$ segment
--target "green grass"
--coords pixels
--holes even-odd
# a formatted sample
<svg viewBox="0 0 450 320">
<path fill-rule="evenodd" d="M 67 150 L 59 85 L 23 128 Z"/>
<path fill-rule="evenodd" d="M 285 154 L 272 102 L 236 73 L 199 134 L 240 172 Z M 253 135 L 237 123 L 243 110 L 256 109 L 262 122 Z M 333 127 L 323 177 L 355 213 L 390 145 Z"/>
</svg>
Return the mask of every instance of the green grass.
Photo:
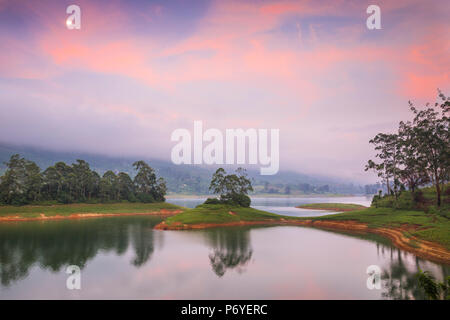
<svg viewBox="0 0 450 320">
<path fill-rule="evenodd" d="M 420 210 L 432 213 L 435 213 L 443 215 L 448 215 L 450 212 L 450 184 L 447 184 L 441 187 L 441 205 L 439 209 L 436 204 L 436 190 L 434 186 L 422 188 L 416 191 L 414 195 L 411 191 L 402 191 L 397 199 L 392 195 L 386 195 L 381 198 L 376 199 L 372 204 L 372 207 L 378 207 L 393 208 L 407 210 Z"/>
<path fill-rule="evenodd" d="M 313 203 L 311 204 L 305 204 L 297 206 L 297 208 L 308 209 L 328 210 L 337 211 L 351 211 L 365 209 L 366 207 L 361 205 L 355 204 L 333 203 Z"/>
<path fill-rule="evenodd" d="M 366 209 L 318 217 L 311 218 L 315 220 L 331 220 L 340 221 L 350 220 L 365 223 L 371 228 L 380 227 L 411 227 L 407 234 L 422 239 L 438 243 L 450 250 L 450 219 L 445 216 L 423 212 L 416 210 L 400 210 L 392 208 L 375 208 L 371 207 Z"/>
<path fill-rule="evenodd" d="M 232 222 L 249 221 L 280 220 L 287 217 L 255 209 L 254 208 L 238 207 L 220 204 L 202 204 L 193 209 L 188 209 L 181 213 L 166 219 L 166 224 L 170 226 L 172 223 L 191 224 L 207 223 L 216 224 L 223 224 Z M 230 214 L 231 211 L 234 214 Z"/>
<path fill-rule="evenodd" d="M 67 216 L 71 214 L 78 213 L 139 213 L 157 211 L 164 209 L 172 210 L 185 208 L 165 202 L 157 203 L 140 203 L 122 202 L 120 203 L 88 204 L 69 204 L 47 205 L 8 206 L 0 206 L 0 216 L 13 216 L 17 215 L 25 218 L 30 217 L 37 217 L 41 214 L 45 214 L 47 216 L 52 216 L 56 215 Z"/>
</svg>

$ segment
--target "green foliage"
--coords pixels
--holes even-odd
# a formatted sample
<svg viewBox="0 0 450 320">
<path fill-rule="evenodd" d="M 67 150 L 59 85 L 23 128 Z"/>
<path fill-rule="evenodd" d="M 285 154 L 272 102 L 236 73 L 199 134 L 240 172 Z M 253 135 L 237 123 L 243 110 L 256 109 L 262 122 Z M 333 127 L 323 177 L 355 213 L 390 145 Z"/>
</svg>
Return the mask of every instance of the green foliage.
<svg viewBox="0 0 450 320">
<path fill-rule="evenodd" d="M 73 203 L 74 201 L 71 195 L 63 191 L 64 192 L 59 193 L 56 199 L 59 203 L 68 204 Z"/>
<path fill-rule="evenodd" d="M 16 205 L 37 201 L 41 197 L 40 192 L 40 187 L 42 183 L 42 177 L 40 173 L 40 168 L 35 163 L 22 158 L 17 153 L 10 158 L 9 162 L 5 163 L 8 169 L 0 179 L 0 203 Z"/>
<path fill-rule="evenodd" d="M 151 194 L 145 193 L 138 193 L 136 196 L 136 197 L 139 202 L 146 203 L 151 203 L 155 202 L 155 200 Z"/>
<path fill-rule="evenodd" d="M 99 192 L 100 198 L 104 201 L 109 201 L 118 200 L 119 193 L 117 177 L 113 171 L 110 170 L 105 172 L 103 176 L 100 180 L 99 187 Z"/>
<path fill-rule="evenodd" d="M 220 204 L 222 203 L 219 199 L 215 198 L 207 198 L 204 203 L 205 204 Z"/>
<path fill-rule="evenodd" d="M 398 167 L 400 159 L 400 137 L 396 134 L 391 134 L 379 133 L 374 138 L 369 141 L 374 147 L 377 152 L 376 157 L 380 159 L 381 163 L 377 163 L 370 159 L 365 169 L 366 171 L 370 169 L 376 171 L 378 175 L 386 184 L 389 193 L 394 192 L 396 196 L 399 188 L 399 171 Z M 391 189 L 391 181 L 394 181 L 394 190 Z"/>
<path fill-rule="evenodd" d="M 138 194 L 138 199 L 140 197 L 150 202 L 153 197 L 154 201 L 165 201 L 164 197 L 167 191 L 167 188 L 165 182 L 162 178 L 157 179 L 154 169 L 147 164 L 143 161 L 138 161 L 133 164 L 135 169 L 138 172 L 134 179 L 134 187 Z M 145 194 L 147 196 L 141 196 Z"/>
<path fill-rule="evenodd" d="M 443 282 L 437 282 L 433 275 L 427 271 L 423 271 L 419 269 L 419 271 L 416 275 L 419 287 L 425 292 L 427 299 L 432 300 L 450 300 L 449 289 L 450 291 L 450 276 Z"/>
<path fill-rule="evenodd" d="M 251 201 L 250 197 L 245 194 L 236 194 L 232 199 L 232 203 L 236 204 L 242 207 L 250 207 Z"/>
<path fill-rule="evenodd" d="M 425 110 L 418 110 L 409 102 L 410 109 L 414 116 L 413 121 L 400 122 L 398 132 L 394 134 L 378 133 L 370 142 L 377 152 L 376 156 L 381 162 L 369 161 L 364 170 L 375 170 L 386 186 L 389 195 L 394 195 L 397 201 L 402 190 L 406 190 L 405 185 L 414 193 L 418 187 L 431 182 L 436 190 L 435 197 L 435 202 L 438 207 L 442 206 L 441 196 L 442 186 L 450 180 L 450 119 L 449 115 L 450 109 L 450 100 L 438 89 L 440 102 L 431 107 L 427 104 Z M 410 206 L 415 202 L 408 201 Z M 407 203 L 401 203 L 403 208 Z M 377 205 L 382 204 L 378 201 Z"/>
<path fill-rule="evenodd" d="M 78 160 L 70 166 L 60 161 L 41 172 L 39 167 L 34 162 L 23 159 L 16 153 L 5 164 L 7 168 L 4 175 L 0 177 L 0 204 L 15 205 L 21 205 L 51 201 L 67 204 L 77 202 L 116 202 L 126 200 L 133 202 L 140 201 L 148 203 L 165 201 L 164 197 L 167 191 L 165 181 L 161 178 L 157 179 L 153 169 L 142 160 L 134 163 L 137 173 L 133 181 L 127 173 L 121 172 L 116 175 L 112 170 L 106 171 L 101 178 L 97 172 L 90 169 L 89 164 L 83 160 Z"/>
<path fill-rule="evenodd" d="M 447 216 L 450 212 L 450 194 L 447 194 L 450 189 L 450 184 L 446 184 L 441 187 L 445 191 L 442 195 L 441 207 L 436 207 L 436 189 L 433 187 L 429 187 L 415 190 L 414 192 L 410 191 L 402 191 L 396 199 L 395 196 L 389 195 L 379 196 L 377 195 L 373 197 L 371 206 L 379 208 L 391 208 L 409 210 L 422 210 L 428 213 L 432 213 Z"/>
<path fill-rule="evenodd" d="M 216 194 L 219 194 L 220 202 L 225 204 L 240 206 L 245 207 L 249 207 L 251 202 L 250 198 L 248 196 L 248 192 L 253 191 L 253 189 L 251 181 L 246 174 L 245 169 L 239 168 L 236 170 L 236 174 L 226 174 L 226 172 L 223 168 L 219 168 L 213 175 L 209 189 Z"/>
</svg>

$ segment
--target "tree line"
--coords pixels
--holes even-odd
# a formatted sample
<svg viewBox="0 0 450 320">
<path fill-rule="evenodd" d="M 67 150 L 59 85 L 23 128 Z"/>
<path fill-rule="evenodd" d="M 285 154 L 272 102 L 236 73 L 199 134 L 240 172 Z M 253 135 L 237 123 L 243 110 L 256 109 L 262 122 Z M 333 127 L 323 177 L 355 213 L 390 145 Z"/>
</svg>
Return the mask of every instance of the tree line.
<svg viewBox="0 0 450 320">
<path fill-rule="evenodd" d="M 165 201 L 165 195 L 167 191 L 166 184 L 163 178 L 157 178 L 154 170 L 145 161 L 137 161 L 132 164 L 137 173 L 133 180 L 125 171 L 117 174 L 110 170 L 106 171 L 101 177 L 96 171 L 92 170 L 87 162 L 83 160 L 77 160 L 71 166 L 63 162 L 58 162 L 42 171 L 35 162 L 22 158 L 17 154 L 13 154 L 9 161 L 5 162 L 6 168 L 4 175 L 0 177 L 0 204 L 15 205 L 21 205 L 46 201 L 56 201 L 62 203 L 85 202 L 114 202 L 126 200 L 132 202 L 158 202 Z"/>
<path fill-rule="evenodd" d="M 450 99 L 438 89 L 438 101 L 433 105 L 427 104 L 423 110 L 419 110 L 409 101 L 409 106 L 413 116 L 413 121 L 400 121 L 397 133 L 380 133 L 370 140 L 377 152 L 376 157 L 379 161 L 369 160 L 364 170 L 374 170 L 382 180 L 387 189 L 388 194 L 394 195 L 397 200 L 400 192 L 408 188 L 414 194 L 418 187 L 425 185 L 434 185 L 436 192 L 436 205 L 441 207 L 441 193 L 445 184 L 449 182 L 450 170 L 450 142 L 449 123 Z"/>
</svg>

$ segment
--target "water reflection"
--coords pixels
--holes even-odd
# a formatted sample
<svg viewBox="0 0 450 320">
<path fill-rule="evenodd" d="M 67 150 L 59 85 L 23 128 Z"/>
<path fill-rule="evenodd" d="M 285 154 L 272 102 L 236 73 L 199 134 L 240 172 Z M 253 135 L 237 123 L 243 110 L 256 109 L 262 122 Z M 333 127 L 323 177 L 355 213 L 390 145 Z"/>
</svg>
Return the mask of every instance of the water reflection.
<svg viewBox="0 0 450 320">
<path fill-rule="evenodd" d="M 90 299 L 125 298 L 161 298 L 274 299 L 423 299 L 423 294 L 417 287 L 415 275 L 419 267 L 423 270 L 429 270 L 439 281 L 450 274 L 449 266 L 441 265 L 417 258 L 411 254 L 393 247 L 388 240 L 376 235 L 358 235 L 291 226 L 266 227 L 252 226 L 185 231 L 161 231 L 152 229 L 161 219 L 146 217 L 118 217 L 112 218 L 65 221 L 34 222 L 0 224 L 0 298 L 23 298 L 31 295 L 37 298 L 75 298 L 64 287 L 66 277 L 65 268 L 73 263 L 83 269 L 83 289 L 80 293 L 82 298 Z M 367 290 L 366 285 L 366 267 L 373 264 L 379 265 L 382 270 L 382 290 Z"/>
<path fill-rule="evenodd" d="M 424 299 L 425 297 L 422 291 L 418 288 L 416 275 L 419 265 L 419 260 L 416 258 L 416 267 L 413 271 L 408 269 L 401 256 L 401 251 L 390 249 L 394 251 L 393 258 L 390 262 L 389 267 L 384 269 L 382 272 L 381 278 L 383 282 L 383 291 L 382 296 L 385 298 L 397 300 Z"/>
<path fill-rule="evenodd" d="M 69 265 L 76 265 L 83 269 L 89 260 L 93 259 L 99 252 L 111 252 L 118 256 L 124 254 L 130 246 L 134 249 L 135 256 L 130 262 L 137 267 L 142 266 L 150 259 L 154 250 L 154 237 L 153 226 L 161 220 L 157 218 L 136 218 L 118 217 L 109 219 L 93 219 L 74 221 L 31 222 L 10 224 L 1 224 L 0 229 L 0 281 L 3 286 L 10 286 L 13 282 L 27 277 L 30 268 L 37 264 L 41 268 L 56 272 L 63 270 Z"/>
<path fill-rule="evenodd" d="M 450 266 L 439 265 L 429 261 L 421 259 L 409 252 L 403 251 L 392 245 L 390 240 L 374 234 L 358 234 L 343 232 L 336 232 L 350 237 L 363 239 L 367 241 L 375 242 L 377 251 L 378 258 L 383 261 L 387 262 L 381 269 L 382 290 L 381 297 L 385 299 L 400 300 L 422 300 L 426 298 L 423 290 L 419 288 L 416 276 L 419 270 L 426 270 L 430 272 L 435 276 L 437 280 L 441 281 L 450 275 Z"/>
<path fill-rule="evenodd" d="M 449 268 L 442 265 L 440 266 L 430 263 L 417 257 L 402 251 L 395 247 L 376 244 L 380 254 L 384 256 L 389 256 L 389 265 L 382 270 L 381 278 L 383 282 L 383 290 L 382 297 L 387 299 L 404 300 L 418 299 L 422 300 L 426 298 L 424 291 L 417 286 L 417 277 L 416 275 L 419 269 L 431 271 L 439 280 L 445 279 L 449 274 Z"/>
<path fill-rule="evenodd" d="M 236 269 L 239 274 L 245 271 L 245 267 L 251 259 L 253 252 L 250 245 L 250 228 L 241 227 L 239 228 L 220 228 L 208 230 L 204 233 L 209 246 L 212 247 L 213 251 L 209 256 L 211 266 L 214 272 L 218 277 L 222 277 L 226 273 L 227 269 Z"/>
</svg>

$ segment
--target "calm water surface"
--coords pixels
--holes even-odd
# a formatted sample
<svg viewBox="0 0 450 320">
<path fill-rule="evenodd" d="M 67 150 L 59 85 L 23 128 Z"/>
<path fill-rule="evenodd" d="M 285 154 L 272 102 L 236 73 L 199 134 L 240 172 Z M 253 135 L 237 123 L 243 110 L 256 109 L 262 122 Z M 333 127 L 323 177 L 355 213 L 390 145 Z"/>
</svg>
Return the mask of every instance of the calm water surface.
<svg viewBox="0 0 450 320">
<path fill-rule="evenodd" d="M 108 218 L 62 221 L 30 222 L 0 224 L 0 299 L 242 299 L 391 299 L 422 298 L 414 277 L 418 267 L 431 271 L 439 280 L 450 274 L 450 267 L 419 259 L 413 255 L 394 248 L 385 239 L 374 236 L 363 237 L 296 226 L 220 228 L 192 231 L 155 231 L 152 227 L 161 221 L 157 217 L 114 217 Z M 366 286 L 367 277 L 366 270 L 369 265 L 378 265 L 382 271 L 382 290 L 368 290 Z M 66 268 L 70 265 L 78 265 L 81 269 L 81 290 L 66 290 Z M 273 207 L 273 213 L 300 203 L 292 200 L 270 199 L 254 200 L 255 207 Z M 305 215 L 292 210 L 292 215 Z M 329 198 L 331 202 L 341 202 L 334 198 Z M 325 202 L 316 198 L 312 202 Z"/>
</svg>

